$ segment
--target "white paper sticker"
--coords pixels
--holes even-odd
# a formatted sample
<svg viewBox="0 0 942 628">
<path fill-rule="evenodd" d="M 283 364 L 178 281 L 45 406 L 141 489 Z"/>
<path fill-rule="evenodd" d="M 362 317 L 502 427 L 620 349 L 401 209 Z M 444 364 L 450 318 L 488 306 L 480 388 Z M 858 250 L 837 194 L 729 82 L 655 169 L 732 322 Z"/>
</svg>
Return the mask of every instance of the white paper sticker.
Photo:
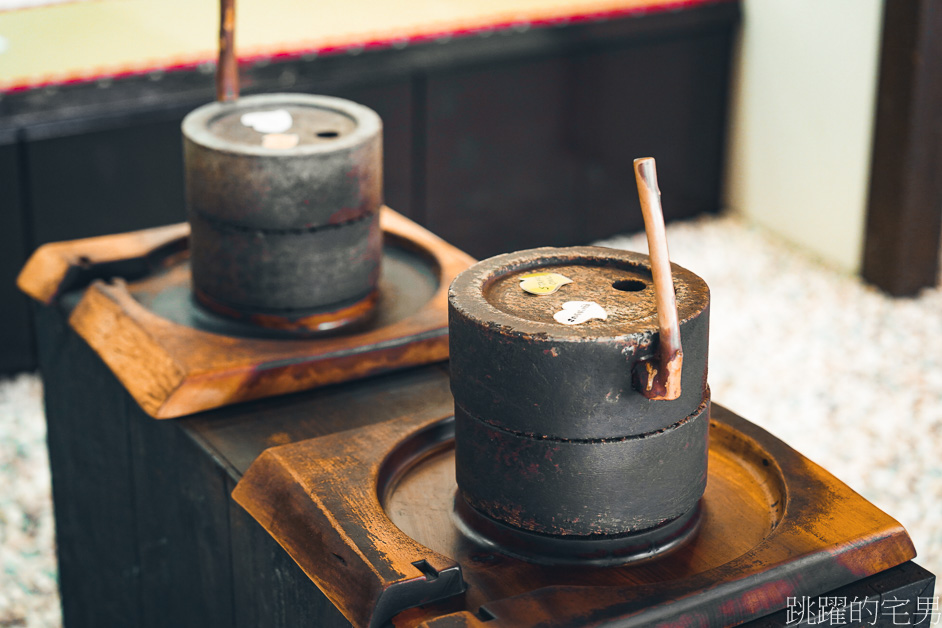
<svg viewBox="0 0 942 628">
<path fill-rule="evenodd" d="M 554 319 L 558 322 L 563 324 L 572 325 L 579 324 L 595 318 L 607 320 L 607 313 L 597 302 L 577 301 L 570 301 L 563 304 L 562 309 L 554 315 Z"/>
<path fill-rule="evenodd" d="M 269 111 L 259 111 L 243 114 L 240 118 L 241 123 L 245 126 L 250 127 L 260 133 L 270 134 L 271 133 L 283 133 L 292 127 L 293 121 L 291 114 L 287 110 L 281 109 Z"/>
</svg>

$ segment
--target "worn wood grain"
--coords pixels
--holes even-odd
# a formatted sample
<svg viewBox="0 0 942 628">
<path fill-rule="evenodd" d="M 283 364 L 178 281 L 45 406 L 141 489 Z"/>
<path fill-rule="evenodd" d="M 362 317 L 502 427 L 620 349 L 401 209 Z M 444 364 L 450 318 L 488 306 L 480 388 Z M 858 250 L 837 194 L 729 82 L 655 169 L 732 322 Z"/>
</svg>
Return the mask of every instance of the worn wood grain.
<svg viewBox="0 0 942 628">
<path fill-rule="evenodd" d="M 297 626 L 348 626 L 350 625 L 311 580 L 271 536 L 237 504 L 231 501 L 229 528 L 231 548 L 233 591 L 233 627 L 238 628 L 255 628 L 262 626 L 292 627 Z M 236 484 L 230 479 L 227 494 Z"/>
<path fill-rule="evenodd" d="M 310 457 L 306 451 L 276 448 L 261 454 L 232 495 L 268 532 L 279 531 L 274 536 L 347 619 L 357 626 L 380 626 L 402 603 L 398 599 L 408 595 L 417 604 L 460 593 L 464 588 L 457 563 L 423 546 L 389 523 L 372 481 L 380 472 L 385 446 L 415 430 L 408 420 L 373 425 L 374 429 L 351 431 L 323 438 L 323 445 L 337 454 L 324 457 Z"/>
</svg>

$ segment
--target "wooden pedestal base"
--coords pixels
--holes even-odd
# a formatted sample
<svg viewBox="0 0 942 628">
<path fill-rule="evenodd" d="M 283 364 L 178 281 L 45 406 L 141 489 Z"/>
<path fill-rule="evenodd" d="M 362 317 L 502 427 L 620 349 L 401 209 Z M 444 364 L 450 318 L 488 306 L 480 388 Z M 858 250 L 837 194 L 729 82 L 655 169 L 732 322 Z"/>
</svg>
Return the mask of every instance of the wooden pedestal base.
<svg viewBox="0 0 942 628">
<path fill-rule="evenodd" d="M 38 301 L 49 304 L 68 291 L 92 282 L 81 294 L 69 318 L 70 325 L 86 340 L 147 413 L 156 418 L 173 418 L 238 402 L 294 392 L 447 358 L 447 288 L 453 278 L 474 260 L 418 225 L 385 207 L 382 214 L 385 248 L 376 315 L 355 329 L 317 338 L 285 338 L 284 333 L 219 316 L 197 306 L 191 294 L 186 245 L 187 225 L 47 245 L 37 250 L 20 275 L 19 287 Z"/>
<path fill-rule="evenodd" d="M 685 625 L 735 625 L 786 607 L 787 597 L 816 595 L 910 560 L 916 552 L 901 525 L 822 469 L 763 430 L 715 405 L 710 430 L 709 475 L 699 530 L 685 545 L 643 563 L 612 567 L 539 565 L 520 560 L 461 534 L 452 516 L 455 492 L 452 418 L 411 417 L 270 449 L 257 458 L 232 495 L 276 539 L 354 626 L 377 626 L 390 619 L 395 626 L 568 627 L 615 620 L 626 626 L 681 622 Z"/>
</svg>

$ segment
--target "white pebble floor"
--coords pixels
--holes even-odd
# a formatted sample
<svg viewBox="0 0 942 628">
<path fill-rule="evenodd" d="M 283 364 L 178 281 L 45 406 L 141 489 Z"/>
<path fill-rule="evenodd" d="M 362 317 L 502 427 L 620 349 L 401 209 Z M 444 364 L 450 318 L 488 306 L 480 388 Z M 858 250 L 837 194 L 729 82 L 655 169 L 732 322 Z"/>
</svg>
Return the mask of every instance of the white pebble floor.
<svg viewBox="0 0 942 628">
<path fill-rule="evenodd" d="M 750 227 L 734 216 L 723 216 L 671 224 L 667 229 L 671 260 L 701 276 L 711 288 L 709 380 L 713 400 L 773 433 L 902 523 L 912 538 L 918 553 L 916 563 L 942 576 L 942 285 L 924 291 L 916 298 L 893 299 L 851 275 L 836 272 L 760 229 Z M 598 244 L 648 253 L 644 233 L 609 239 Z M 942 592 L 937 581 L 936 596 Z"/>
<path fill-rule="evenodd" d="M 16 377 L 0 380 L 0 493 L 0 626 L 52 627 L 61 626 L 54 540 L 54 525 L 42 400 L 42 386 L 39 377 L 31 374 L 22 374 Z"/>
<path fill-rule="evenodd" d="M 890 299 L 852 277 L 831 270 L 760 230 L 748 227 L 735 217 L 723 216 L 672 224 L 668 229 L 672 260 L 702 276 L 712 288 L 710 380 L 714 400 L 767 429 L 821 465 L 905 525 L 920 553 L 916 560 L 932 572 L 942 575 L 942 289 L 934 288 L 913 299 Z M 0 626 L 54 627 L 61 625 L 56 586 L 54 532 L 40 382 L 35 374 L 0 380 L 0 562 Z M 609 239 L 603 245 L 647 252 L 643 234 Z"/>
</svg>

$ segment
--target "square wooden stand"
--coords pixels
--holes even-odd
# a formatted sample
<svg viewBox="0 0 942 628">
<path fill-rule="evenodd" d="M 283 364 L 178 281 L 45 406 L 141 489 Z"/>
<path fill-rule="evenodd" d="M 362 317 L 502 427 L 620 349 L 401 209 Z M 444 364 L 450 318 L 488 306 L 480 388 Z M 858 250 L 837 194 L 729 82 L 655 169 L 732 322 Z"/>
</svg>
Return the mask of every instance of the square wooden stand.
<svg viewBox="0 0 942 628">
<path fill-rule="evenodd" d="M 41 303 L 51 304 L 60 296 L 91 281 L 70 313 L 69 323 L 102 358 L 145 411 L 155 418 L 172 418 L 243 401 L 294 392 L 447 358 L 447 288 L 453 278 L 475 260 L 390 208 L 383 208 L 381 218 L 386 243 L 376 315 L 359 329 L 316 338 L 273 338 L 269 330 L 260 330 L 212 315 L 196 305 L 190 291 L 186 224 L 138 232 L 46 245 L 36 251 L 20 275 L 18 283 L 22 290 Z"/>
</svg>

